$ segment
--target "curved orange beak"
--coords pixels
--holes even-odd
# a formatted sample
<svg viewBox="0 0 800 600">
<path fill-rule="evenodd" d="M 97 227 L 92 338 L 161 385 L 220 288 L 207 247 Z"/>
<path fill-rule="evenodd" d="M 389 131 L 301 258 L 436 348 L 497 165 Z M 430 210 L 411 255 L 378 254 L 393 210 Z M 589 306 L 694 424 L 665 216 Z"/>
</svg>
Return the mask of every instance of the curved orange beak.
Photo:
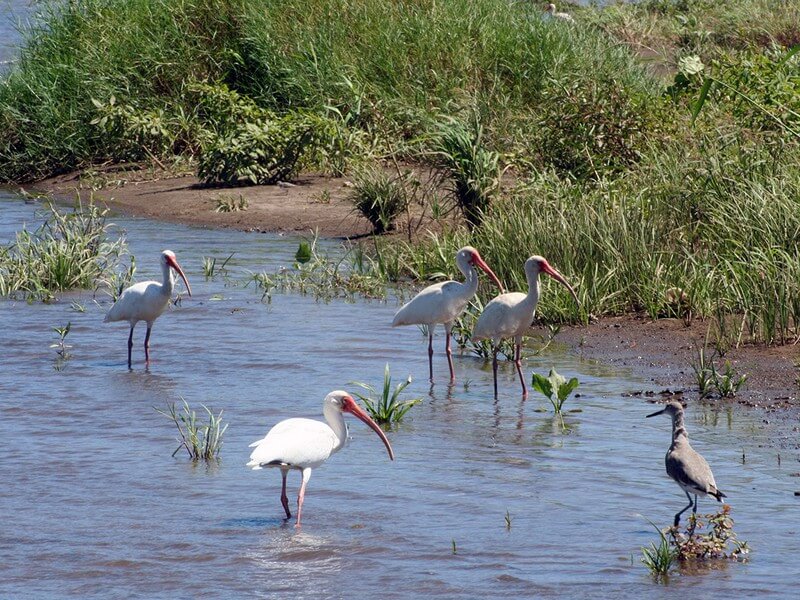
<svg viewBox="0 0 800 600">
<path fill-rule="evenodd" d="M 187 279 L 182 269 L 175 259 L 167 256 L 167 261 L 171 268 L 172 268 L 177 272 L 184 282 L 189 296 L 192 296 L 191 288 Z"/>
<path fill-rule="evenodd" d="M 350 413 L 362 421 L 374 431 L 382 440 L 388 452 L 390 459 L 394 461 L 394 454 L 391 446 L 384 432 L 364 411 L 355 401 L 352 397 L 346 396 L 344 399 L 344 405 L 342 410 Z"/>
<path fill-rule="evenodd" d="M 546 262 L 544 262 L 541 267 L 541 270 L 561 283 L 567 288 L 575 300 L 577 305 L 580 306 L 580 302 L 576 294 L 576 293 L 572 287 L 561 274 Z"/>
<path fill-rule="evenodd" d="M 472 264 L 478 267 L 484 271 L 490 278 L 500 290 L 502 293 L 504 290 L 503 286 L 499 279 L 482 258 L 476 251 L 472 256 Z"/>
</svg>

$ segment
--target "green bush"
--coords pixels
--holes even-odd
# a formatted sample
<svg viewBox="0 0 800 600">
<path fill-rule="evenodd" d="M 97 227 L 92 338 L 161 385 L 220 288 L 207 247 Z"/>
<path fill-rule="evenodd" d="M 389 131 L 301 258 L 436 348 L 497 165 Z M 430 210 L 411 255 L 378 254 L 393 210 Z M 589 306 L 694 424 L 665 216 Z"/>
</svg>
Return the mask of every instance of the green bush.
<svg viewBox="0 0 800 600">
<path fill-rule="evenodd" d="M 239 125 L 230 133 L 223 135 L 213 135 L 201 148 L 198 160 L 198 176 L 206 184 L 238 184 L 248 181 L 254 184 L 265 185 L 291 179 L 296 172 L 300 160 L 315 137 L 314 122 L 304 115 L 295 113 L 280 117 L 266 118 L 267 110 L 260 120 Z"/>
<path fill-rule="evenodd" d="M 410 182 L 408 177 L 402 175 L 392 176 L 378 165 L 365 168 L 356 173 L 353 179 L 354 186 L 350 199 L 357 211 L 370 221 L 376 234 L 394 230 L 397 217 L 405 210 L 409 202 L 409 194 L 407 188 Z"/>
</svg>

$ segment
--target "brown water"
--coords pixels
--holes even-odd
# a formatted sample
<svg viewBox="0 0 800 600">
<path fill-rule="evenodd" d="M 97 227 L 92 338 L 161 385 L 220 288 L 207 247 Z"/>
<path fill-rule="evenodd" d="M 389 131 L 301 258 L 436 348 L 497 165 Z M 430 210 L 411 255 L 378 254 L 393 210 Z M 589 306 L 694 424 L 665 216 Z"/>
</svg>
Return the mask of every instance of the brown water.
<svg viewBox="0 0 800 600">
<path fill-rule="evenodd" d="M 668 587 L 654 583 L 639 560 L 641 547 L 657 537 L 642 515 L 664 526 L 684 503 L 684 495 L 663 473 L 663 455 L 669 443 L 669 419 L 644 419 L 653 406 L 622 393 L 648 386 L 630 373 L 616 371 L 556 350 L 528 361 L 527 371 L 555 368 L 582 380 L 569 435 L 561 434 L 536 397 L 521 403 L 513 370 L 508 366 L 501 372 L 501 399 L 491 400 L 491 372 L 482 361 L 466 356 L 455 359 L 459 380 L 470 385 L 428 387 L 425 339 L 415 328 L 390 329 L 395 302 L 321 303 L 297 295 L 275 295 L 271 304 L 260 303 L 257 291 L 242 286 L 246 270 L 269 270 L 291 263 L 297 241 L 288 237 L 204 230 L 119 217 L 139 266 L 138 279 L 157 276 L 157 253 L 167 246 L 176 252 L 196 295 L 160 318 L 153 331 L 153 365 L 148 373 L 142 366 L 142 331 L 137 332 L 133 372 L 125 368 L 126 325 L 101 323 L 109 299 L 82 294 L 52 304 L 0 301 L 0 524 L 0 598 L 259 598 L 672 597 L 683 591 L 697 597 L 789 596 L 800 578 L 800 526 L 796 451 L 778 466 L 774 450 L 763 444 L 776 430 L 760 411 L 692 405 L 687 420 L 696 447 L 707 457 L 731 502 L 738 535 L 754 547 L 751 562 L 672 578 Z M 408 373 L 417 377 L 408 391 L 426 399 L 390 437 L 398 459 L 391 464 L 378 438 L 357 421 L 351 425 L 352 444 L 312 474 L 301 532 L 283 523 L 278 472 L 245 469 L 250 444 L 280 419 L 296 415 L 320 418 L 323 395 L 356 379 L 378 383 L 387 360 L 398 379 Z M 192 465 L 184 455 L 170 456 L 175 446 L 173 425 L 152 408 L 182 398 L 224 410 L 229 427 L 218 466 Z M 35 207 L 0 192 L 0 241 L 7 242 L 24 223 L 38 224 Z M 54 369 L 53 327 L 72 321 L 72 358 L 61 372 Z M 224 256 L 236 252 L 227 279 L 203 280 L 202 256 Z M 295 501 L 300 476 L 290 475 L 291 503 Z M 444 377 L 447 363 L 437 352 L 435 368 Z M 84 304 L 86 313 L 70 308 L 73 300 Z M 510 531 L 505 526 L 506 510 L 513 518 Z"/>
</svg>

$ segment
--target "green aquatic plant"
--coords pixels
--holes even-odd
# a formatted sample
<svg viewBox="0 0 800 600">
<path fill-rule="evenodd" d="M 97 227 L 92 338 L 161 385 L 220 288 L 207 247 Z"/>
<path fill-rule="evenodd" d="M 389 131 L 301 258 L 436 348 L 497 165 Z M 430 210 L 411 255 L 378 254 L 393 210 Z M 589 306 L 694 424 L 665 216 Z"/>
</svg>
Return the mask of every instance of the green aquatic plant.
<svg viewBox="0 0 800 600">
<path fill-rule="evenodd" d="M 72 356 L 69 350 L 73 346 L 66 344 L 66 339 L 71 330 L 71 322 L 68 322 L 64 327 L 53 327 L 53 330 L 59 337 L 58 341 L 49 347 L 56 349 L 57 359 L 57 370 L 61 370 L 58 366 L 63 366 L 63 362 L 69 360 Z"/>
<path fill-rule="evenodd" d="M 535 373 L 532 374 L 532 387 L 538 391 L 549 400 L 553 408 L 555 415 L 561 416 L 564 403 L 570 395 L 579 386 L 579 381 L 575 376 L 568 380 L 551 368 L 548 377 Z"/>
<path fill-rule="evenodd" d="M 110 239 L 108 235 L 107 211 L 99 208 L 92 204 L 84 205 L 79 202 L 73 211 L 62 211 L 53 205 L 47 206 L 48 213 L 45 223 L 34 231 L 23 230 L 17 233 L 15 240 L 11 243 L 0 247 L 0 296 L 22 295 L 31 298 L 49 300 L 58 292 L 76 289 L 90 289 L 104 281 L 113 270 L 125 248 L 124 238 Z"/>
<path fill-rule="evenodd" d="M 716 350 L 709 356 L 706 345 L 697 348 L 696 357 L 691 366 L 694 373 L 700 399 L 711 397 L 716 393 L 721 398 L 734 398 L 739 390 L 745 383 L 747 379 L 747 374 L 740 374 L 732 365 L 729 360 L 725 360 L 724 367 L 721 371 L 715 363 Z"/>
<path fill-rule="evenodd" d="M 422 402 L 422 398 L 400 400 L 399 396 L 412 381 L 410 376 L 392 389 L 392 380 L 388 363 L 385 364 L 383 386 L 379 392 L 374 386 L 360 382 L 350 382 L 366 390 L 370 394 L 364 395 L 357 392 L 354 394 L 362 400 L 369 415 L 377 422 L 381 424 L 391 424 L 399 422 L 413 406 Z"/>
<path fill-rule="evenodd" d="M 182 405 L 179 410 L 174 403 L 167 403 L 166 410 L 154 408 L 158 413 L 169 418 L 176 425 L 179 435 L 179 445 L 173 453 L 173 458 L 183 447 L 192 461 L 203 460 L 207 461 L 218 459 L 224 434 L 229 424 L 222 425 L 223 410 L 215 415 L 206 405 L 201 405 L 209 420 L 204 424 L 198 422 L 196 411 L 190 409 L 188 402 L 182 398 Z"/>
<path fill-rule="evenodd" d="M 510 531 L 510 530 L 512 526 L 512 518 L 509 511 L 507 510 L 505 515 L 504 517 L 506 529 Z"/>
<path fill-rule="evenodd" d="M 652 541 L 649 547 L 642 547 L 642 553 L 641 562 L 648 568 L 655 579 L 659 581 L 666 581 L 670 571 L 678 559 L 678 553 L 676 549 L 661 529 L 651 523 L 659 534 L 659 539 L 658 543 Z"/>
<path fill-rule="evenodd" d="M 203 257 L 202 262 L 202 266 L 204 274 L 206 280 L 212 279 L 215 275 L 217 270 L 217 257 Z M 219 271 L 223 271 L 236 252 L 232 252 L 219 266 Z"/>
<path fill-rule="evenodd" d="M 310 262 L 312 255 L 312 251 L 311 246 L 308 241 L 303 240 L 298 244 L 298 248 L 295 254 L 295 262 L 301 265 Z"/>
</svg>

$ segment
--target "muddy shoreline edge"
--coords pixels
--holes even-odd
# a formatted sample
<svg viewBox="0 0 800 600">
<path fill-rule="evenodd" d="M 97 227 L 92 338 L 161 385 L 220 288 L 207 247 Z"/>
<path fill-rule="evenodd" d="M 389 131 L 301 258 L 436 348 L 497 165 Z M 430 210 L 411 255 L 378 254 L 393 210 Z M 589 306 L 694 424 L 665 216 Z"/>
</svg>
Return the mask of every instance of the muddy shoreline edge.
<svg viewBox="0 0 800 600">
<path fill-rule="evenodd" d="M 317 234 L 323 238 L 356 239 L 370 234 L 369 222 L 354 213 L 347 199 L 349 181 L 345 179 L 312 174 L 301 175 L 294 184 L 286 186 L 246 186 L 231 188 L 207 188 L 191 175 L 149 177 L 136 170 L 106 172 L 101 189 L 90 190 L 87 186 L 84 173 L 71 173 L 44 180 L 24 188 L 31 193 L 41 193 L 72 200 L 78 195 L 85 200 L 91 195 L 115 211 L 159 221 L 200 227 L 271 233 Z M 707 336 L 709 322 L 696 320 L 688 326 L 680 319 L 661 319 L 654 321 L 644 316 L 633 314 L 620 317 L 605 317 L 585 326 L 563 326 L 554 341 L 584 358 L 634 372 L 652 383 L 649 387 L 630 392 L 657 402 L 667 389 L 690 401 L 699 400 L 692 365 Z M 738 404 L 800 414 L 800 367 L 800 350 L 792 344 L 771 347 L 746 345 L 730 350 L 718 363 L 728 360 L 736 371 L 749 377 L 735 399 L 709 399 L 705 401 Z M 247 201 L 247 211 L 216 212 L 219 199 L 240 197 Z"/>
</svg>

